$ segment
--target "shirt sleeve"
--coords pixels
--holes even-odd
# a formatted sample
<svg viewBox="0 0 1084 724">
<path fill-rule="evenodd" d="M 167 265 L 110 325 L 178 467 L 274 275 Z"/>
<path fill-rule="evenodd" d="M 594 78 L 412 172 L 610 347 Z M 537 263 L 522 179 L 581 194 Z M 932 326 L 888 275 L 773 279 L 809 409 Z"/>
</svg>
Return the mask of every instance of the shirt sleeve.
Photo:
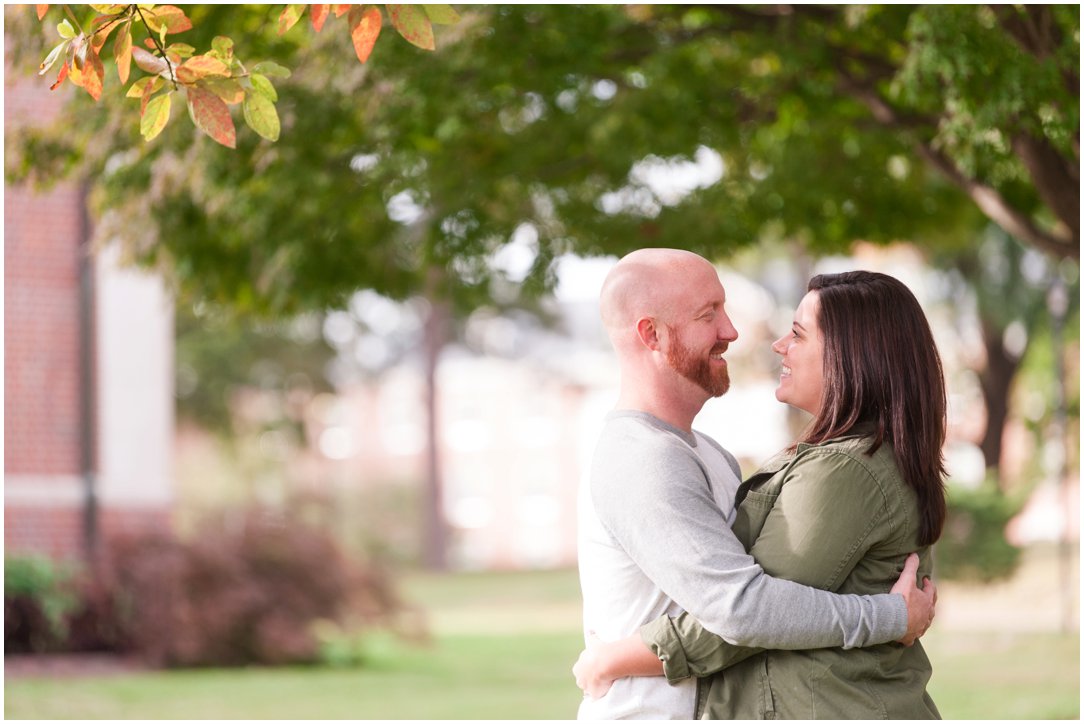
<svg viewBox="0 0 1084 724">
<path fill-rule="evenodd" d="M 880 486 L 870 481 L 870 475 L 859 461 L 845 454 L 817 453 L 793 468 L 777 497 L 751 491 L 742 505 L 765 506 L 770 511 L 750 553 L 768 573 L 821 589 L 837 590 L 870 546 L 871 533 L 879 528 L 889 510 Z M 672 681 L 689 676 L 707 676 L 738 662 L 769 647 L 753 648 L 732 645 L 687 614 L 671 618 L 663 617 L 640 628 L 642 640 L 663 660 L 665 674 Z"/>
<path fill-rule="evenodd" d="M 902 596 L 883 594 L 875 596 L 837 595 L 767 575 L 737 540 L 711 495 L 700 462 L 677 442 L 620 446 L 613 450 L 599 447 L 590 490 L 597 515 L 610 534 L 651 580 L 706 628 L 729 643 L 763 648 L 794 649 L 865 646 L 899 639 L 906 631 L 907 613 Z"/>
</svg>

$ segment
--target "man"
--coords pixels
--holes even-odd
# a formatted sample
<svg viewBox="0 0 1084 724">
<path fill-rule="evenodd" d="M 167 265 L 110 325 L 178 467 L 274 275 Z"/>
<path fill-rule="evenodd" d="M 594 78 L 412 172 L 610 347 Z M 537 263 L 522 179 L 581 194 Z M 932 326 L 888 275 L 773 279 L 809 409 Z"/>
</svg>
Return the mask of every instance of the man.
<svg viewBox="0 0 1084 724">
<path fill-rule="evenodd" d="M 736 460 L 712 439 L 692 429 L 693 420 L 708 399 L 722 395 L 730 387 L 725 352 L 738 335 L 725 310 L 726 295 L 712 264 L 694 253 L 670 249 L 642 249 L 621 259 L 604 281 L 600 302 L 602 318 L 618 357 L 621 377 L 618 403 L 607 419 L 595 452 L 589 484 L 580 493 L 579 557 L 585 632 L 610 641 L 631 635 L 644 623 L 687 610 L 708 629 L 739 645 L 784 649 L 863 646 L 897 640 L 911 644 L 930 623 L 936 593 L 931 583 L 924 592 L 915 585 L 915 568 L 909 563 L 892 593 L 875 596 L 840 596 L 767 576 L 730 531 L 740 474 Z M 585 696 L 578 718 L 693 719 L 696 685 L 692 677 L 675 686 L 658 676 L 621 679 L 600 699 Z"/>
</svg>

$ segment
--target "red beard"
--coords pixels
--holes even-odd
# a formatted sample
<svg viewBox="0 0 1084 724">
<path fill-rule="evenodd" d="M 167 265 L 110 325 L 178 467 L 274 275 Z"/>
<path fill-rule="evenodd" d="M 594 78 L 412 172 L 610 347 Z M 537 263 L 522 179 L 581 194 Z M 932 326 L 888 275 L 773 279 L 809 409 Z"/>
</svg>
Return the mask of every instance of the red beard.
<svg viewBox="0 0 1084 724">
<path fill-rule="evenodd" d="M 727 366 L 721 366 L 714 370 L 709 358 L 696 356 L 691 349 L 685 346 L 672 327 L 669 329 L 673 343 L 667 354 L 667 360 L 671 367 L 684 377 L 695 383 L 713 397 L 720 397 L 728 391 L 730 384 Z M 709 355 L 726 350 L 726 345 L 718 345 L 710 351 Z"/>
</svg>

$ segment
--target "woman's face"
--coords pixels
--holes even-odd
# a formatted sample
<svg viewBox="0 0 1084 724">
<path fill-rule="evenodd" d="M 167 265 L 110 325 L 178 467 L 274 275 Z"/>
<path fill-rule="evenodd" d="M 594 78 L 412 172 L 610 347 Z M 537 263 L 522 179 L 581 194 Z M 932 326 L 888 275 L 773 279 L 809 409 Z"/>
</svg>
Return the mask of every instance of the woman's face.
<svg viewBox="0 0 1084 724">
<path fill-rule="evenodd" d="M 819 303 L 819 293 L 815 291 L 806 294 L 796 310 L 791 330 L 788 334 L 775 341 L 772 346 L 773 351 L 781 356 L 782 368 L 775 396 L 779 401 L 803 410 L 815 416 L 820 410 L 823 400 L 824 387 L 823 364 L 823 343 L 818 323 Z"/>
</svg>

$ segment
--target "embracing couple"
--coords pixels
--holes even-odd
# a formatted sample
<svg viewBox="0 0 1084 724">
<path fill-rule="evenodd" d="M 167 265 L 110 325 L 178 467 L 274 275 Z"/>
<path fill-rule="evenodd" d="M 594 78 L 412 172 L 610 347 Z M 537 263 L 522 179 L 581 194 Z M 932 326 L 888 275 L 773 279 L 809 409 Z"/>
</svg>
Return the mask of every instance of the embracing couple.
<svg viewBox="0 0 1084 724">
<path fill-rule="evenodd" d="M 572 671 L 585 694 L 578 718 L 693 719 L 811 719 L 940 718 L 926 688 L 932 668 L 918 640 L 932 621 L 937 594 L 930 575 L 930 547 L 939 537 L 946 516 L 943 459 L 946 401 L 941 361 L 925 316 L 911 291 L 890 275 L 861 271 L 815 276 L 795 313 L 791 329 L 771 346 L 782 362 L 776 398 L 813 416 L 803 436 L 742 483 L 736 459 L 715 441 L 691 427 L 706 400 L 725 394 L 730 384 L 724 353 L 738 335 L 725 310 L 726 296 L 714 266 L 694 253 L 671 249 L 641 249 L 621 259 L 606 278 L 600 298 L 601 315 L 619 360 L 621 377 L 619 402 L 606 420 L 580 500 L 579 560 L 587 647 Z"/>
</svg>

